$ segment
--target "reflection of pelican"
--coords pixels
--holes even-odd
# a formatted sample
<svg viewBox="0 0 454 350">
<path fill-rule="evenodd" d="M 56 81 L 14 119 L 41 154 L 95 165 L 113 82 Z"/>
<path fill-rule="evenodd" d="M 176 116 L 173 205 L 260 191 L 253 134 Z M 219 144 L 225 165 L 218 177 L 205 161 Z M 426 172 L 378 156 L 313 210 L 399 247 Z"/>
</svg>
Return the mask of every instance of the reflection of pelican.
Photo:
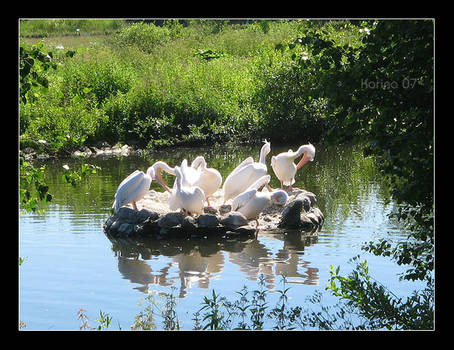
<svg viewBox="0 0 454 350">
<path fill-rule="evenodd" d="M 296 153 L 291 150 L 287 152 L 282 152 L 276 156 L 272 156 L 271 161 L 271 165 L 277 178 L 280 180 L 282 190 L 284 185 L 289 186 L 291 190 L 294 183 L 296 171 L 309 161 L 313 160 L 315 156 L 315 147 L 310 143 L 306 145 L 300 146 Z M 304 155 L 297 165 L 293 164 L 295 159 L 302 155 L 303 153 Z"/>
<path fill-rule="evenodd" d="M 177 178 L 171 196 L 169 199 L 169 206 L 171 210 L 181 209 L 190 215 L 193 213 L 198 214 L 203 213 L 203 206 L 205 199 L 204 191 L 199 186 L 189 185 L 193 179 L 192 172 L 187 172 L 188 166 L 185 170 L 177 166 L 174 168 Z"/>
<path fill-rule="evenodd" d="M 151 267 L 147 262 L 142 260 L 125 258 L 120 256 L 118 259 L 118 269 L 122 276 L 126 279 L 133 283 L 142 285 L 141 287 L 137 287 L 137 289 L 143 292 L 147 292 L 148 284 L 158 284 L 162 286 L 168 286 L 172 284 L 167 277 L 169 268 L 171 267 L 171 263 L 167 263 L 167 265 L 159 271 L 159 274 L 153 273 L 153 269 Z"/>
<path fill-rule="evenodd" d="M 121 206 L 132 203 L 134 210 L 138 210 L 136 202 L 143 198 L 148 191 L 155 174 L 153 167 L 149 167 L 146 174 L 144 172 L 137 170 L 131 174 L 120 183 L 115 194 L 115 199 L 112 208 L 114 208 L 114 212 L 117 213 Z"/>
<path fill-rule="evenodd" d="M 213 168 L 207 168 L 207 164 L 203 156 L 197 156 L 191 164 L 191 168 L 196 169 L 200 167 L 201 171 L 199 179 L 195 184 L 203 190 L 205 194 L 207 203 L 210 208 L 209 197 L 213 194 L 219 189 L 222 183 L 222 177 L 219 171 Z"/>
<path fill-rule="evenodd" d="M 237 211 L 244 215 L 248 219 L 255 219 L 258 228 L 258 216 L 263 210 L 273 202 L 282 205 L 286 203 L 288 196 L 286 192 L 282 190 L 271 192 L 260 192 L 258 189 L 268 184 L 271 178 L 270 175 L 265 175 L 256 181 L 244 192 L 235 197 L 232 202 L 232 211 Z"/>
<path fill-rule="evenodd" d="M 224 198 L 224 203 L 231 198 L 233 198 L 244 191 L 258 179 L 267 174 L 266 156 L 270 151 L 270 142 L 265 141 L 265 144 L 261 147 L 259 162 L 254 162 L 253 157 L 248 157 L 235 168 L 228 176 L 225 181 L 223 186 Z"/>
<path fill-rule="evenodd" d="M 174 262 L 178 263 L 179 275 L 181 282 L 181 287 L 180 296 L 184 296 L 186 293 L 186 289 L 191 287 L 196 282 L 199 288 L 208 288 L 209 284 L 209 280 L 212 276 L 213 273 L 221 272 L 224 265 L 224 255 L 219 252 L 204 257 L 198 250 L 194 250 L 184 254 L 179 254 L 173 257 Z"/>
</svg>

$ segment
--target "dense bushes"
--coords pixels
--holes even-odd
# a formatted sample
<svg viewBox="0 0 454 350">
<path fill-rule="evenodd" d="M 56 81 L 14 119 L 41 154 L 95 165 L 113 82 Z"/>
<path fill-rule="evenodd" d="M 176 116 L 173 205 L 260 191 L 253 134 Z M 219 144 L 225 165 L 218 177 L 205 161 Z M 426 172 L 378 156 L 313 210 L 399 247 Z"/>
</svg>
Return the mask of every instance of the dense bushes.
<svg viewBox="0 0 454 350">
<path fill-rule="evenodd" d="M 280 128 L 271 132 L 271 128 L 283 125 L 268 109 L 266 87 L 257 95 L 260 86 L 269 84 L 269 77 L 277 68 L 274 63 L 268 68 L 267 59 L 282 54 L 274 49 L 275 45 L 289 38 L 307 25 L 304 21 L 289 21 L 261 22 L 245 25 L 228 25 L 222 21 L 189 21 L 186 27 L 176 21 L 166 21 L 162 27 L 149 23 L 133 23 L 108 38 L 104 45 L 96 48 L 78 48 L 74 55 L 66 56 L 55 50 L 54 59 L 58 64 L 57 70 L 46 73 L 50 86 L 48 93 L 40 96 L 29 106 L 21 108 L 21 140 L 50 140 L 57 136 L 73 135 L 88 142 L 100 140 L 113 142 L 133 140 L 143 147 L 184 143 L 206 143 L 266 137 L 293 139 L 296 134 L 287 135 Z M 216 57 L 208 60 L 197 54 L 201 51 L 220 53 Z M 306 116 L 307 127 L 315 120 L 308 112 Z M 286 94 L 269 87 L 269 93 Z M 271 101 L 273 109 L 283 108 Z M 321 111 L 318 105 L 308 109 Z M 290 121 L 286 125 L 297 131 Z M 280 114 L 285 117 L 287 109 Z"/>
</svg>

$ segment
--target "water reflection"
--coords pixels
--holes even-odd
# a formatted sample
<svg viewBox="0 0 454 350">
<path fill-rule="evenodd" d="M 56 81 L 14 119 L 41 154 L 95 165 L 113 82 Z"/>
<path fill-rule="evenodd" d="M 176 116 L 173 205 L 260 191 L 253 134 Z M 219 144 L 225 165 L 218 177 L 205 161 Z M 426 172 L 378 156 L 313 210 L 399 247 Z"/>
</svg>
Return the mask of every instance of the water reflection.
<svg viewBox="0 0 454 350">
<path fill-rule="evenodd" d="M 312 285 L 319 285 L 318 268 L 312 267 L 309 262 L 302 259 L 304 248 L 317 242 L 317 236 L 308 237 L 300 232 L 290 232 L 277 234 L 263 233 L 263 241 L 255 239 L 242 239 L 228 240 L 217 237 L 194 239 L 176 239 L 168 240 L 151 237 L 132 240 L 114 237 L 107 235 L 112 244 L 112 249 L 118 259 L 118 269 L 122 276 L 134 284 L 140 284 L 134 288 L 147 294 L 150 285 L 169 286 L 179 284 L 179 297 L 184 297 L 189 289 L 195 286 L 199 288 L 209 288 L 210 279 L 219 275 L 224 269 L 226 262 L 236 265 L 248 280 L 257 280 L 260 275 L 264 275 L 267 287 L 272 290 L 279 282 L 279 276 L 285 275 L 289 279 L 289 283 L 298 283 Z M 273 242 L 281 245 L 280 249 L 266 247 L 268 242 Z M 160 266 L 153 268 L 158 256 Z"/>
<path fill-rule="evenodd" d="M 386 201 L 390 197 L 370 159 L 363 158 L 360 146 L 340 145 L 329 149 L 317 144 L 317 158 L 297 173 L 295 186 L 317 194 L 317 204 L 326 218 L 318 237 L 311 238 L 296 232 L 262 233 L 257 240 L 184 239 L 160 240 L 152 237 L 133 240 L 106 238 L 101 227 L 108 217 L 116 189 L 125 176 L 137 169 L 144 170 L 158 159 L 173 165 L 178 164 L 185 158 L 191 161 L 203 153 L 209 166 L 217 168 L 225 178 L 248 155 L 257 158 L 261 145 L 249 146 L 226 146 L 221 147 L 161 150 L 145 155 L 123 157 L 53 160 L 46 162 L 45 179 L 54 198 L 43 214 L 25 213 L 20 215 L 20 256 L 26 256 L 29 262 L 21 268 L 21 319 L 27 321 L 27 327 L 33 328 L 33 319 L 38 320 L 38 327 L 46 329 L 52 321 L 65 326 L 69 315 L 60 308 L 61 293 L 66 293 L 65 302 L 73 303 L 75 309 L 80 307 L 80 295 L 75 295 L 73 290 L 88 289 L 86 309 L 110 311 L 111 305 L 101 305 L 101 301 L 122 298 L 136 304 L 137 292 L 144 293 L 154 289 L 161 289 L 165 292 L 171 287 L 179 288 L 179 296 L 188 299 L 206 294 L 208 288 L 216 287 L 216 291 L 240 291 L 246 280 L 255 281 L 261 273 L 266 279 L 265 286 L 270 289 L 280 289 L 281 275 L 285 275 L 295 294 L 302 297 L 312 293 L 312 286 L 324 287 L 328 265 L 344 267 L 349 258 L 361 252 L 360 247 L 365 242 L 379 238 L 405 240 L 406 232 L 388 220 L 387 215 L 396 204 Z M 63 164 L 68 164 L 73 170 L 85 162 L 99 166 L 101 170 L 89 177 L 76 187 L 62 182 Z M 401 272 L 401 268 L 391 264 L 375 266 L 389 274 Z M 271 156 L 289 148 L 296 149 L 300 145 L 272 146 Z M 64 274 L 54 275 L 48 270 L 56 266 L 64 270 Z M 52 308 L 57 311 L 42 318 L 41 310 Z M 127 288 L 105 288 L 106 285 L 121 285 L 126 282 Z M 56 280 L 60 288 L 35 288 L 35 286 L 52 286 Z M 278 186 L 279 182 L 272 173 L 272 187 Z M 173 183 L 175 177 L 165 174 L 167 183 Z M 125 305 L 124 317 L 130 317 L 130 308 Z M 153 182 L 152 189 L 162 191 L 159 185 Z M 103 276 L 107 283 L 99 283 L 99 276 Z M 408 288 L 401 284 L 400 291 Z"/>
</svg>

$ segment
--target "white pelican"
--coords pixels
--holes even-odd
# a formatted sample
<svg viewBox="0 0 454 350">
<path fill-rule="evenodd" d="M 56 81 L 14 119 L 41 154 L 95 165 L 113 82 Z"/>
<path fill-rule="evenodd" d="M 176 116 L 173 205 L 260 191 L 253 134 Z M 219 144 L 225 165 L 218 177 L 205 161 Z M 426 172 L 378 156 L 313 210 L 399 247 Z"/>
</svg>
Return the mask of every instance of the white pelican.
<svg viewBox="0 0 454 350">
<path fill-rule="evenodd" d="M 186 174 L 182 170 L 179 166 L 175 166 L 176 178 L 175 185 L 172 191 L 172 194 L 170 198 L 169 204 L 170 210 L 182 209 L 186 213 L 190 215 L 193 213 L 199 214 L 203 213 L 203 206 L 205 199 L 205 193 L 200 187 L 196 186 L 185 185 L 186 180 L 185 179 Z"/>
<path fill-rule="evenodd" d="M 132 173 L 121 182 L 117 189 L 114 202 L 112 207 L 115 213 L 125 204 L 132 203 L 134 209 L 138 211 L 136 202 L 143 198 L 143 197 L 149 190 L 152 180 L 156 181 L 165 189 L 170 192 L 168 187 L 163 180 L 161 175 L 162 169 L 170 174 L 175 175 L 175 170 L 162 161 L 158 161 L 148 168 L 147 173 L 137 170 Z"/>
<path fill-rule="evenodd" d="M 198 182 L 199 182 L 202 171 L 202 168 L 198 167 L 197 169 L 191 166 L 188 166 L 188 162 L 185 158 L 182 162 L 180 167 L 180 171 L 181 171 L 183 176 L 182 180 L 182 184 L 188 186 L 193 186 Z"/>
<path fill-rule="evenodd" d="M 203 156 L 197 156 L 191 164 L 191 168 L 197 168 L 201 167 L 201 173 L 199 179 L 195 184 L 204 190 L 205 195 L 208 206 L 210 208 L 209 197 L 213 194 L 219 189 L 222 183 L 222 176 L 219 171 L 214 168 L 207 168 L 207 163 Z"/>
<path fill-rule="evenodd" d="M 295 177 L 296 171 L 309 161 L 313 161 L 315 154 L 315 148 L 311 143 L 304 145 L 300 146 L 298 150 L 294 153 L 291 149 L 287 152 L 282 152 L 276 156 L 272 156 L 271 161 L 271 165 L 277 178 L 280 180 L 282 190 L 284 185 L 289 186 L 290 191 L 295 181 Z M 297 165 L 293 164 L 295 159 L 302 155 L 303 153 L 304 155 L 298 163 Z"/>
<path fill-rule="evenodd" d="M 267 174 L 266 156 L 270 151 L 270 143 L 265 140 L 265 144 L 261 147 L 259 162 L 254 162 L 253 157 L 248 157 L 235 168 L 228 176 L 225 181 L 223 186 L 224 198 L 224 203 L 231 198 L 233 198 L 244 191 L 258 179 Z M 267 182 L 266 186 L 270 189 L 268 184 Z"/>
<path fill-rule="evenodd" d="M 187 186 L 191 187 L 195 185 L 199 180 L 201 173 L 201 168 L 195 169 L 188 165 L 187 159 L 184 159 L 181 163 L 179 169 L 182 175 L 182 186 Z M 171 195 L 168 201 L 170 209 L 173 210 L 179 209 L 180 207 L 175 195 L 177 186 L 177 179 L 175 179 L 172 190 L 170 191 Z"/>
<path fill-rule="evenodd" d="M 271 175 L 265 175 L 256 181 L 245 191 L 235 197 L 232 202 L 232 206 L 231 210 L 239 212 L 244 215 L 248 219 L 254 219 L 256 223 L 256 230 L 259 225 L 257 220 L 260 213 L 273 202 L 281 205 L 285 204 L 288 198 L 288 194 L 284 190 L 279 190 L 271 192 L 260 192 L 259 189 L 267 185 L 271 179 Z"/>
<path fill-rule="evenodd" d="M 112 208 L 114 208 L 114 213 L 117 213 L 120 208 L 128 203 L 132 203 L 134 210 L 138 210 L 136 202 L 143 198 L 148 191 L 150 187 L 152 180 L 155 176 L 155 172 L 153 167 L 148 167 L 146 174 L 142 171 L 137 170 L 132 173 L 121 182 L 117 189 L 115 195 L 115 199 Z"/>
</svg>

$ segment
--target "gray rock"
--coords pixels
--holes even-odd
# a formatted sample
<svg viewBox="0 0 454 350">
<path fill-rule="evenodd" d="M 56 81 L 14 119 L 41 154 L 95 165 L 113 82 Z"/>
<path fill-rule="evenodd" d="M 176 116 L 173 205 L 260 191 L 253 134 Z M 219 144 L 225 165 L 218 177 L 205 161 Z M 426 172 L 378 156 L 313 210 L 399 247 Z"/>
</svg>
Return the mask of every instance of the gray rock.
<svg viewBox="0 0 454 350">
<path fill-rule="evenodd" d="M 191 216 L 187 216 L 182 220 L 181 227 L 186 231 L 191 232 L 195 231 L 197 227 L 196 224 L 196 219 Z"/>
<path fill-rule="evenodd" d="M 209 214 L 214 214 L 214 215 L 218 214 L 218 210 L 212 207 L 204 207 L 204 213 Z"/>
<path fill-rule="evenodd" d="M 231 205 L 225 204 L 223 205 L 221 205 L 219 209 L 219 213 L 222 215 L 223 215 L 231 211 Z"/>
<path fill-rule="evenodd" d="M 145 233 L 144 226 L 145 225 L 140 224 L 136 224 L 133 229 L 134 231 L 134 233 L 141 235 Z"/>
<path fill-rule="evenodd" d="M 220 223 L 225 226 L 232 228 L 243 226 L 248 224 L 248 221 L 246 217 L 242 214 L 238 212 L 229 212 L 220 219 Z"/>
<path fill-rule="evenodd" d="M 309 232 L 314 230 L 315 226 L 314 222 L 309 218 L 305 215 L 304 214 L 301 218 L 300 224 L 300 228 L 305 231 Z"/>
<path fill-rule="evenodd" d="M 126 207 L 121 207 L 123 208 L 120 208 L 117 214 L 118 219 L 123 223 L 135 224 L 137 221 L 137 212 L 134 210 L 130 208 Z"/>
<path fill-rule="evenodd" d="M 146 221 L 154 221 L 158 220 L 159 216 L 159 214 L 157 213 L 144 208 L 143 207 L 136 215 L 136 219 L 138 223 L 142 223 Z"/>
<path fill-rule="evenodd" d="M 118 234 L 120 234 L 122 236 L 128 236 L 134 232 L 134 224 L 124 223 L 120 225 L 118 229 Z"/>
<path fill-rule="evenodd" d="M 110 148 L 110 144 L 109 143 L 104 141 L 101 141 L 95 144 L 96 149 L 97 148 Z"/>
<path fill-rule="evenodd" d="M 320 209 L 316 207 L 313 207 L 312 210 L 315 215 L 319 218 L 319 223 L 322 224 L 320 223 L 324 222 L 324 216 Z"/>
<path fill-rule="evenodd" d="M 106 221 L 104 225 L 104 229 L 107 231 L 111 229 L 110 228 L 117 218 L 116 216 L 110 216 Z"/>
<path fill-rule="evenodd" d="M 317 201 L 316 196 L 314 193 L 307 191 L 303 190 L 303 192 L 296 197 L 302 196 L 306 196 L 305 197 L 309 198 L 310 202 L 311 202 L 311 206 L 313 206 L 315 205 Z"/>
<path fill-rule="evenodd" d="M 152 221 L 146 220 L 141 224 L 142 228 L 141 232 L 144 234 L 149 235 L 151 235 L 159 233 L 161 228 L 160 227 L 157 221 Z"/>
<path fill-rule="evenodd" d="M 303 207 L 303 201 L 300 199 L 295 199 L 290 202 L 284 207 L 280 221 L 277 227 L 286 228 L 299 228 L 301 225 L 301 211 Z"/>
<path fill-rule="evenodd" d="M 176 226 L 181 224 L 183 220 L 184 216 L 180 213 L 175 212 L 171 212 L 164 215 L 158 220 L 158 226 L 162 228 L 168 228 Z"/>
<path fill-rule="evenodd" d="M 122 223 L 120 220 L 116 219 L 115 220 L 112 224 L 111 224 L 109 229 L 108 229 L 111 234 L 117 234 L 119 228 Z"/>
<path fill-rule="evenodd" d="M 319 218 L 318 216 L 313 213 L 315 212 L 310 212 L 304 215 L 304 216 L 309 219 L 309 220 L 313 222 L 314 225 L 319 225 L 321 223 Z"/>
<path fill-rule="evenodd" d="M 218 226 L 219 222 L 219 221 L 216 215 L 212 214 L 200 214 L 198 218 L 198 226 L 201 227 L 214 227 Z"/>
<path fill-rule="evenodd" d="M 311 208 L 312 203 L 310 199 L 306 194 L 307 193 L 302 193 L 296 197 L 297 200 L 301 200 L 303 205 L 303 208 L 307 213 Z"/>
</svg>

